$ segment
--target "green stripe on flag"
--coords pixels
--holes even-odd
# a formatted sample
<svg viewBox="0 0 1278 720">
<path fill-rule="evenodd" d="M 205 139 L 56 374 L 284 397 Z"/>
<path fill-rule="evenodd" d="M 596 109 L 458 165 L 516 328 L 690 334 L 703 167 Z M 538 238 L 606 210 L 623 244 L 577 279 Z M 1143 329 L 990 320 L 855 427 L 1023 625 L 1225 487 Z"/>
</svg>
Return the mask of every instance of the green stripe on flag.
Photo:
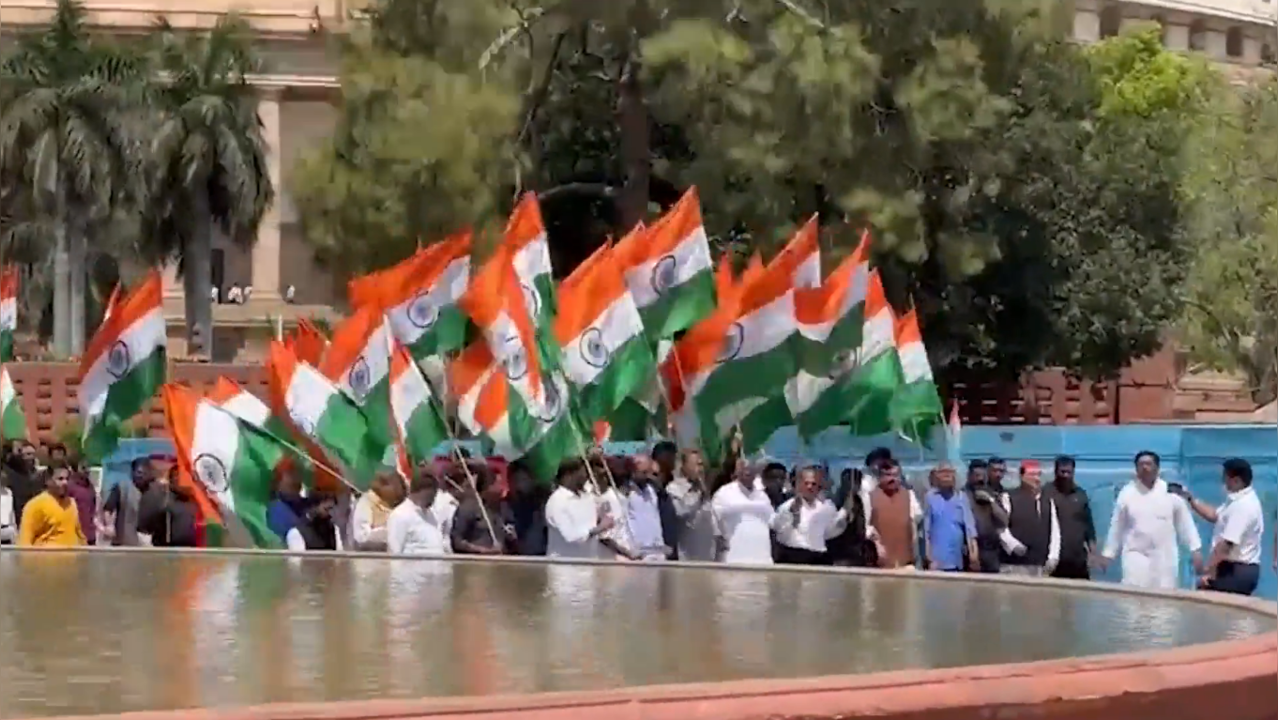
<svg viewBox="0 0 1278 720">
<path fill-rule="evenodd" d="M 88 421 L 82 449 L 85 460 L 90 464 L 98 464 L 118 446 L 124 424 L 140 413 L 148 404 L 165 380 L 166 364 L 165 348 L 160 346 L 152 355 L 135 365 L 132 369 L 109 386 L 103 412 Z"/>
<path fill-rule="evenodd" d="M 470 318 L 455 304 L 440 308 L 438 316 L 429 330 L 425 332 L 411 345 L 406 346 L 412 358 L 419 361 L 429 357 L 439 355 L 461 349 L 466 343 L 471 331 Z"/>
<path fill-rule="evenodd" d="M 657 301 L 639 310 L 648 338 L 653 341 L 673 337 L 676 333 L 686 330 L 710 314 L 717 304 L 713 273 L 709 270 L 696 275 L 679 285 L 672 288 Z"/>
</svg>

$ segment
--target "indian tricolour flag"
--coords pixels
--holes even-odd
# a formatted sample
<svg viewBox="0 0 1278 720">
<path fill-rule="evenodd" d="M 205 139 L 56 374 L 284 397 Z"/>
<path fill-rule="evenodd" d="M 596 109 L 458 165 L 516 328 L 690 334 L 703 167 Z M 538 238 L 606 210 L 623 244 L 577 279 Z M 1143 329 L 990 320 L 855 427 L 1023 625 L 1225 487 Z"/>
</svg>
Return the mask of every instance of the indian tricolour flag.
<svg viewBox="0 0 1278 720">
<path fill-rule="evenodd" d="M 512 264 L 524 295 L 528 313 L 535 325 L 548 328 L 552 325 L 557 308 L 557 303 L 547 236 L 535 193 L 528 192 L 524 195 L 512 213 L 505 231 L 503 247 L 509 251 Z"/>
<path fill-rule="evenodd" d="M 299 360 L 318 366 L 329 345 L 329 339 L 321 330 L 305 318 L 301 318 L 297 320 L 295 329 L 284 342 Z"/>
<path fill-rule="evenodd" d="M 26 438 L 28 434 L 27 423 L 18 395 L 7 367 L 0 366 L 0 439 L 6 440 Z"/>
<path fill-rule="evenodd" d="M 891 405 L 892 422 L 901 434 L 917 442 L 929 442 L 934 428 L 943 423 L 943 408 L 924 344 L 915 309 L 911 309 L 895 323 L 895 343 L 902 370 L 902 385 L 897 389 Z"/>
<path fill-rule="evenodd" d="M 12 266 L 7 266 L 0 273 L 0 362 L 6 362 L 14 359 L 15 355 L 14 347 L 17 321 L 17 299 L 19 284 L 19 276 L 16 268 Z"/>
<path fill-rule="evenodd" d="M 83 453 L 90 462 L 96 462 L 110 453 L 117 446 L 122 424 L 137 415 L 147 404 L 164 381 L 165 373 L 166 328 L 162 311 L 162 283 L 160 273 L 152 270 L 140 284 L 119 302 L 109 318 L 104 321 L 91 341 L 81 364 L 78 389 L 81 417 L 84 423 Z"/>
<path fill-rule="evenodd" d="M 780 428 L 792 423 L 792 417 L 784 393 L 786 383 L 793 381 L 801 371 L 800 356 L 804 343 L 798 329 L 796 308 L 794 331 L 787 341 L 791 347 L 789 368 L 793 374 L 783 382 L 771 388 L 765 400 L 752 409 L 739 421 L 744 451 L 751 454 L 761 447 Z M 797 305 L 799 293 L 819 292 L 821 277 L 817 219 L 815 215 L 797 231 L 789 243 L 768 265 L 772 273 L 789 274 Z"/>
<path fill-rule="evenodd" d="M 771 263 L 741 290 L 737 315 L 722 337 L 720 352 L 715 365 L 702 375 L 692 380 L 690 396 L 702 425 L 702 436 L 708 444 L 729 436 L 750 413 L 766 403 L 770 397 L 780 395 L 786 382 L 794 373 L 794 357 L 791 337 L 796 330 L 793 279 L 793 266 L 789 263 Z"/>
<path fill-rule="evenodd" d="M 433 457 L 435 448 L 447 438 L 447 429 L 442 418 L 440 406 L 424 376 L 406 349 L 396 341 L 391 358 L 390 381 L 390 408 L 398 442 L 414 464 Z"/>
<path fill-rule="evenodd" d="M 703 424 L 697 411 L 696 396 L 704 383 L 703 379 L 717 367 L 724 349 L 724 340 L 735 320 L 737 307 L 734 301 L 721 304 L 708 316 L 688 330 L 674 345 L 668 357 L 660 364 L 659 373 L 669 401 L 673 429 L 680 444 L 686 447 L 700 447 L 713 457 L 718 457 L 721 438 L 713 434 L 703 435 Z"/>
<path fill-rule="evenodd" d="M 716 304 L 713 266 L 707 237 L 702 221 L 697 191 L 693 188 L 688 190 L 676 205 L 653 225 L 641 231 L 633 232 L 618 244 L 615 257 L 625 268 L 626 284 L 640 313 L 648 336 L 653 340 L 672 337 L 710 314 Z"/>
<path fill-rule="evenodd" d="M 797 358 L 800 366 L 811 374 L 826 375 L 838 358 L 859 346 L 863 327 L 865 298 L 870 272 L 870 235 L 865 231 L 856 250 L 833 271 L 818 288 L 808 287 L 797 289 L 795 300 L 798 331 L 795 337 Z"/>
<path fill-rule="evenodd" d="M 511 248 L 506 244 L 474 275 L 462 303 L 483 334 L 483 340 L 466 348 L 456 362 L 449 388 L 458 399 L 458 417 L 474 432 L 481 433 L 508 459 L 527 458 L 541 478 L 548 481 L 575 437 L 566 379 L 545 362 L 545 347 L 526 305 L 526 294 L 510 259 Z"/>
<path fill-rule="evenodd" d="M 458 419 L 471 432 L 482 437 L 494 452 L 511 460 L 525 458 L 536 479 L 547 483 L 552 482 L 556 470 L 564 458 L 584 447 L 580 429 L 576 427 L 569 405 L 570 389 L 560 373 L 548 373 L 543 385 L 544 399 L 540 404 L 529 403 L 510 381 L 501 363 L 497 362 L 485 343 L 474 343 L 465 349 L 449 368 L 450 384 L 458 402 Z"/>
<path fill-rule="evenodd" d="M 267 525 L 266 514 L 271 498 L 274 468 L 284 450 L 276 439 L 211 400 L 181 386 L 170 384 L 161 389 L 166 419 L 177 451 L 180 471 L 195 481 L 220 512 L 229 537 L 237 536 L 235 523 L 228 522 L 227 516 L 235 517 L 256 547 L 279 547 L 279 539 Z"/>
<path fill-rule="evenodd" d="M 469 281 L 472 234 L 464 231 L 423 249 L 406 260 L 388 269 L 354 280 L 350 285 L 352 304 L 357 307 L 369 304 L 379 305 L 384 308 L 396 339 L 407 347 L 414 358 L 419 359 L 460 349 L 464 344 L 469 321 L 459 304 Z"/>
<path fill-rule="evenodd" d="M 547 343 L 539 342 L 536 314 L 532 312 L 526 284 L 521 282 L 512 261 L 511 247 L 503 245 L 490 257 L 473 277 L 461 301 L 463 307 L 478 327 L 493 358 L 501 365 L 508 380 L 527 402 L 536 404 L 541 401 L 544 370 L 547 364 Z"/>
<path fill-rule="evenodd" d="M 378 444 L 370 435 L 369 422 L 356 404 L 319 370 L 297 359 L 282 343 L 275 341 L 270 346 L 267 368 L 273 404 L 277 413 L 302 435 L 323 449 L 328 458 L 340 462 L 347 472 L 347 478 L 361 490 L 366 489 L 373 473 L 379 466 L 386 446 Z"/>
<path fill-rule="evenodd" d="M 560 286 L 559 310 L 554 329 L 560 349 L 562 371 L 577 392 L 577 409 L 583 420 L 591 422 L 607 416 L 628 398 L 644 389 L 655 376 L 655 365 L 639 312 L 627 287 L 621 267 L 609 260 L 610 248 L 602 247 Z"/>
<path fill-rule="evenodd" d="M 819 376 L 802 371 L 796 381 L 787 384 L 786 396 L 800 433 L 809 438 L 825 429 L 846 421 L 850 423 L 853 433 L 865 435 L 887 432 L 892 428 L 889 410 L 892 394 L 901 383 L 901 372 L 894 341 L 894 315 L 888 303 L 877 271 L 872 271 L 868 279 L 863 306 L 863 319 L 860 343 L 857 348 L 839 354 L 825 374 Z"/>
<path fill-rule="evenodd" d="M 390 419 L 389 391 L 391 328 L 386 317 L 376 305 L 366 305 L 355 310 L 335 331 L 318 369 L 364 412 L 372 439 L 384 449 L 394 442 L 394 434 Z"/>
</svg>

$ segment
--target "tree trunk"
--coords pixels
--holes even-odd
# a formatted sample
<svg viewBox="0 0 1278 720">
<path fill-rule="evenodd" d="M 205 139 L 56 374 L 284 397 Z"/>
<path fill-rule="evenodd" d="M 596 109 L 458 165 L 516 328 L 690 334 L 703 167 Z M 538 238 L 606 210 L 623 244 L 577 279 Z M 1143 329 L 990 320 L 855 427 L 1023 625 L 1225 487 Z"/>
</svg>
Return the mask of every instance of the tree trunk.
<svg viewBox="0 0 1278 720">
<path fill-rule="evenodd" d="M 649 195 L 650 157 L 650 145 L 648 115 L 639 78 L 640 67 L 637 57 L 632 57 L 621 83 L 619 105 L 622 157 L 626 177 L 621 197 L 622 232 L 627 232 L 646 217 Z"/>
<path fill-rule="evenodd" d="M 76 221 L 72 226 L 67 240 L 69 265 L 68 290 L 68 314 L 70 354 L 74 357 L 81 357 L 85 351 L 87 324 L 86 309 L 87 295 L 86 290 L 87 268 L 87 234 L 84 223 Z"/>
<path fill-rule="evenodd" d="M 69 219 L 66 212 L 66 203 L 60 186 L 56 191 L 54 267 L 53 271 L 54 355 L 61 360 L 71 357 L 70 276 L 70 257 L 68 244 L 69 234 L 68 229 Z"/>
<path fill-rule="evenodd" d="M 211 261 L 212 226 L 207 195 L 201 194 L 195 199 L 189 232 L 183 250 L 183 278 L 188 344 L 188 355 L 211 361 L 213 349 L 212 342 Z"/>
</svg>

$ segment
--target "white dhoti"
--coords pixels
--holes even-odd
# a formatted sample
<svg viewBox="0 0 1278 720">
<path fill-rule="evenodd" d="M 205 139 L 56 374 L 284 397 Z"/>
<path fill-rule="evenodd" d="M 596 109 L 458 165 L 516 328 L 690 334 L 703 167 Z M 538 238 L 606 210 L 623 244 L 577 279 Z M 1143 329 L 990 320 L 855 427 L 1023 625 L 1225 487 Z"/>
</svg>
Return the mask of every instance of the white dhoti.
<svg viewBox="0 0 1278 720">
<path fill-rule="evenodd" d="M 1136 552 L 1123 552 L 1121 558 L 1122 584 L 1147 589 L 1174 589 L 1178 587 L 1179 571 L 1179 561 L 1178 554 L 1173 553 L 1171 557 L 1153 555 Z"/>
</svg>

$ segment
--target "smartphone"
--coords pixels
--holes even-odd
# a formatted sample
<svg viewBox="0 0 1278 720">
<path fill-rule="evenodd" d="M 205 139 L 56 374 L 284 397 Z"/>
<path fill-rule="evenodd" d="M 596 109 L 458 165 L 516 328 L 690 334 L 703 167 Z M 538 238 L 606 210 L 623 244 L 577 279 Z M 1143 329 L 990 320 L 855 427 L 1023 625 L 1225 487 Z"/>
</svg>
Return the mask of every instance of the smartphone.
<svg viewBox="0 0 1278 720">
<path fill-rule="evenodd" d="M 1168 483 L 1167 486 L 1169 492 L 1180 497 L 1185 497 L 1187 494 L 1185 488 L 1181 483 Z"/>
</svg>

